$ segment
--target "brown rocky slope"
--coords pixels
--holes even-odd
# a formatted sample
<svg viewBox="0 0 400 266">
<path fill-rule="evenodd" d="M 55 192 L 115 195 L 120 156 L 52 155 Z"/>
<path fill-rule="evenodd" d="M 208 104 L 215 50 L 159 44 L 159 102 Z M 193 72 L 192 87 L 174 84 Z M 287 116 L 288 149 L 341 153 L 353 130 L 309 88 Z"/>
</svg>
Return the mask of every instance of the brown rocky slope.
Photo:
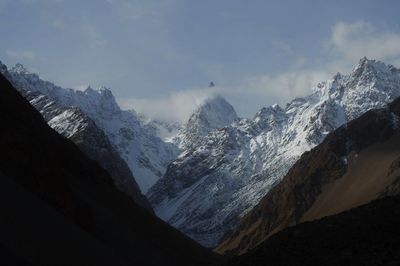
<svg viewBox="0 0 400 266">
<path fill-rule="evenodd" d="M 363 265 L 400 265 L 400 259 L 400 210 L 400 195 L 387 197 L 339 214 L 310 222 L 306 222 L 283 230 L 274 235 L 252 250 L 241 256 L 235 257 L 226 265 L 232 266 L 291 265 Z"/>
<path fill-rule="evenodd" d="M 400 136 L 398 125 L 400 110 L 400 99 L 397 99 L 385 109 L 373 110 L 341 127 L 330 134 L 320 145 L 303 155 L 278 185 L 268 193 L 252 211 L 244 217 L 238 229 L 225 239 L 215 250 L 221 253 L 241 254 L 253 248 L 272 235 L 289 226 L 331 215 L 359 206 L 386 195 L 395 195 L 400 191 L 399 187 Z"/>
</svg>

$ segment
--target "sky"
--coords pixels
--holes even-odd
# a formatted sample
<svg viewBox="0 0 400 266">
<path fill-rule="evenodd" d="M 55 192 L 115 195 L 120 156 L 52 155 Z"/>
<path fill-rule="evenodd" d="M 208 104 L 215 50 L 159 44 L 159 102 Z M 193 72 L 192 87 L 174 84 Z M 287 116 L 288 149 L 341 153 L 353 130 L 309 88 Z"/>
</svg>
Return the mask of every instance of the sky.
<svg viewBox="0 0 400 266">
<path fill-rule="evenodd" d="M 184 122 L 196 106 L 209 95 L 219 93 L 233 105 L 240 116 L 252 117 L 259 108 L 276 103 L 283 105 L 295 97 L 307 95 L 318 82 L 328 79 L 338 72 L 348 73 L 364 55 L 400 67 L 400 1 L 394 0 L 346 0 L 327 1 L 307 0 L 280 1 L 257 0 L 157 0 L 0 0 L 0 60 L 10 67 L 18 62 L 45 79 L 63 87 L 83 89 L 89 85 L 93 87 L 104 86 L 111 88 L 117 100 L 124 109 L 133 109 L 154 118 Z M 212 88 L 207 88 L 211 80 L 217 85 Z"/>
</svg>

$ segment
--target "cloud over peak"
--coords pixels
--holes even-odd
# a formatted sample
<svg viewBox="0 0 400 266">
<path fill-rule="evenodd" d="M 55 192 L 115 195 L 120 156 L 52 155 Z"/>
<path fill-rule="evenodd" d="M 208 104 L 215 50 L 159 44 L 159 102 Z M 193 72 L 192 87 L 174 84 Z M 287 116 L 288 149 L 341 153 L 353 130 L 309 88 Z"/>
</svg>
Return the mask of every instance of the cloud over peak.
<svg viewBox="0 0 400 266">
<path fill-rule="evenodd" d="M 150 117 L 164 120 L 169 122 L 173 122 L 177 121 L 182 123 L 186 122 L 193 110 L 211 95 L 221 92 L 222 88 L 217 87 L 200 88 L 188 90 L 182 90 L 170 93 L 166 98 L 153 99 L 122 98 L 117 100 L 123 109 L 133 109 Z"/>
<path fill-rule="evenodd" d="M 382 60 L 392 60 L 400 58 L 400 33 L 388 30 L 384 26 L 379 27 L 364 21 L 355 21 L 357 22 L 349 23 L 341 22 L 337 23 L 333 26 L 330 44 L 333 50 L 350 60 L 356 60 L 364 56 L 371 58 Z"/>
</svg>

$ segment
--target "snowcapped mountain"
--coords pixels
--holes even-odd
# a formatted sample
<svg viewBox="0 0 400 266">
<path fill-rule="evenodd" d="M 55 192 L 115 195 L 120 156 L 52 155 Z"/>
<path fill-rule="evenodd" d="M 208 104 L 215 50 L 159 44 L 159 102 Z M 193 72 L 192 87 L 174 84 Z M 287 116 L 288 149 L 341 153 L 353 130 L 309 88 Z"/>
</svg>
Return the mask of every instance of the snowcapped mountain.
<svg viewBox="0 0 400 266">
<path fill-rule="evenodd" d="M 341 213 L 383 197 L 398 195 L 400 191 L 400 129 L 398 124 L 400 111 L 400 97 L 383 108 L 371 110 L 333 131 L 318 145 L 309 152 L 305 152 L 289 171 L 278 185 L 271 189 L 249 213 L 241 220 L 240 225 L 214 250 L 221 253 L 242 254 L 249 250 L 253 250 L 262 241 L 271 237 L 287 227 Z M 336 239 L 342 242 L 352 239 L 344 235 Z M 326 238 L 324 234 L 316 237 Z M 352 226 L 360 227 L 360 223 Z M 313 236 L 309 235 L 305 238 L 309 239 Z M 382 229 L 374 230 L 381 233 Z M 332 249 L 324 247 L 325 251 Z M 392 216 L 392 210 L 388 216 Z M 382 221 L 387 219 L 381 217 Z M 357 238 L 356 242 L 360 242 Z"/>
<path fill-rule="evenodd" d="M 90 87 L 83 91 L 62 88 L 39 78 L 37 74 L 31 73 L 24 68 L 21 64 L 18 64 L 8 71 L 8 77 L 15 87 L 28 91 L 32 94 L 37 94 L 37 97 L 29 99 L 34 106 L 36 102 L 41 102 L 42 97 L 47 97 L 50 102 L 42 104 L 41 108 L 42 115 L 57 116 L 47 120 L 51 126 L 67 137 L 73 135 L 82 125 L 81 121 L 73 108 L 77 108 L 86 116 L 94 121 L 95 125 L 101 129 L 109 140 L 112 146 L 126 163 L 134 174 L 136 181 L 144 194 L 164 173 L 168 164 L 176 157 L 177 149 L 173 144 L 166 143 L 151 132 L 147 131 L 141 124 L 134 112 L 121 110 L 116 101 L 111 91 L 104 87 L 98 89 L 94 89 Z M 49 110 L 53 104 L 58 105 L 54 110 Z M 4 65 L 1 70 L 7 69 Z M 63 109 L 61 112 L 59 108 Z"/>
<path fill-rule="evenodd" d="M 196 108 L 183 128 L 174 139 L 174 140 L 180 148 L 185 149 L 195 148 L 199 144 L 200 140 L 213 130 L 226 126 L 234 122 L 238 117 L 233 107 L 219 94 L 211 95 L 206 99 Z"/>
<path fill-rule="evenodd" d="M 91 159 L 96 161 L 111 174 L 117 187 L 131 197 L 134 201 L 152 212 L 151 206 L 140 190 L 128 166 L 118 153 L 114 148 L 105 134 L 95 123 L 95 122 L 86 115 L 77 107 L 69 107 L 59 104 L 40 92 L 39 91 L 31 90 L 27 87 L 22 85 L 23 81 L 15 76 L 19 74 L 30 75 L 20 64 L 8 71 L 6 66 L 0 64 L 0 72 L 5 75 L 7 79 L 16 81 L 15 85 L 19 84 L 22 87 L 17 87 L 17 89 L 23 97 L 29 101 L 32 106 L 39 111 L 45 120 L 52 128 L 65 137 L 70 139 Z"/>
<path fill-rule="evenodd" d="M 214 247 L 228 231 L 232 230 L 238 223 L 239 219 L 258 203 L 261 198 L 275 185 L 280 181 L 302 153 L 311 149 L 323 141 L 326 135 L 343 124 L 359 116 L 368 110 L 382 107 L 400 95 L 400 70 L 380 62 L 363 58 L 349 75 L 336 74 L 333 79 L 318 84 L 309 96 L 295 99 L 284 107 L 276 105 L 261 109 L 253 119 L 241 119 L 221 128 L 211 131 L 206 137 L 187 140 L 182 153 L 169 165 L 166 174 L 146 193 L 157 214 L 163 219 L 207 247 Z M 196 145 L 191 145 L 191 140 Z"/>
</svg>

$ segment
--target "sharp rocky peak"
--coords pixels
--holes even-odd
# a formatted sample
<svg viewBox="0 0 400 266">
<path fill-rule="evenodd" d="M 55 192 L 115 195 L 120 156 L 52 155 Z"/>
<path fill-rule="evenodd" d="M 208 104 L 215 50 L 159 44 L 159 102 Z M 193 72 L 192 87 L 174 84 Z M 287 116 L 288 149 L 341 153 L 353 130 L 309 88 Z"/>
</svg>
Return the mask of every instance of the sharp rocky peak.
<svg viewBox="0 0 400 266">
<path fill-rule="evenodd" d="M 349 75 L 349 79 L 359 79 L 364 80 L 369 82 L 378 79 L 386 78 L 385 79 L 389 78 L 394 75 L 397 76 L 400 74 L 400 70 L 395 68 L 393 65 L 388 64 L 388 65 L 378 60 L 373 60 L 363 57 L 359 62 L 357 66 L 353 69 L 352 73 Z"/>
<path fill-rule="evenodd" d="M 30 91 L 38 92 L 49 97 L 62 106 L 69 107 L 78 107 L 84 111 L 85 113 L 94 115 L 95 113 L 101 116 L 110 117 L 114 114 L 118 113 L 121 111 L 110 89 L 102 87 L 95 89 L 89 86 L 83 91 L 72 89 L 64 89 L 40 78 L 37 74 L 33 73 L 26 69 L 23 65 L 19 63 L 7 71 L 7 67 L 0 64 L 0 71 L 8 76 L 15 86 Z"/>
<path fill-rule="evenodd" d="M 114 97 L 112 93 L 111 89 L 108 88 L 104 86 L 100 86 L 100 87 L 96 89 L 92 88 L 90 85 L 84 90 L 85 94 L 90 95 L 98 95 L 105 98 L 110 98 L 114 99 Z"/>
<path fill-rule="evenodd" d="M 215 94 L 205 99 L 194 111 L 178 136 L 178 145 L 182 148 L 188 148 L 196 146 L 199 141 L 212 131 L 223 127 L 232 124 L 238 117 L 232 105 L 227 102 L 221 95 Z"/>
<path fill-rule="evenodd" d="M 9 70 L 12 72 L 14 72 L 18 74 L 32 74 L 31 72 L 20 63 L 17 63 L 17 64 Z"/>
<path fill-rule="evenodd" d="M 120 112 L 120 108 L 116 101 L 114 96 L 112 92 L 109 88 L 103 86 L 98 88 L 99 89 L 94 89 L 91 87 L 89 85 L 87 89 L 83 91 L 83 93 L 89 101 L 93 103 L 93 105 L 104 110 L 110 111 L 111 112 L 116 113 Z"/>
<path fill-rule="evenodd" d="M 360 71 L 370 71 L 375 70 L 384 69 L 388 68 L 388 65 L 378 60 L 370 59 L 366 58 L 368 57 L 364 57 L 360 59 L 358 65 L 356 65 L 353 71 L 353 72 Z"/>
<path fill-rule="evenodd" d="M 238 118 L 237 114 L 232 105 L 227 102 L 221 95 L 217 94 L 209 97 L 199 105 L 190 117 L 187 123 L 188 127 L 189 126 L 194 123 L 203 123 L 203 126 L 212 129 L 227 125 L 231 123 Z"/>
</svg>

